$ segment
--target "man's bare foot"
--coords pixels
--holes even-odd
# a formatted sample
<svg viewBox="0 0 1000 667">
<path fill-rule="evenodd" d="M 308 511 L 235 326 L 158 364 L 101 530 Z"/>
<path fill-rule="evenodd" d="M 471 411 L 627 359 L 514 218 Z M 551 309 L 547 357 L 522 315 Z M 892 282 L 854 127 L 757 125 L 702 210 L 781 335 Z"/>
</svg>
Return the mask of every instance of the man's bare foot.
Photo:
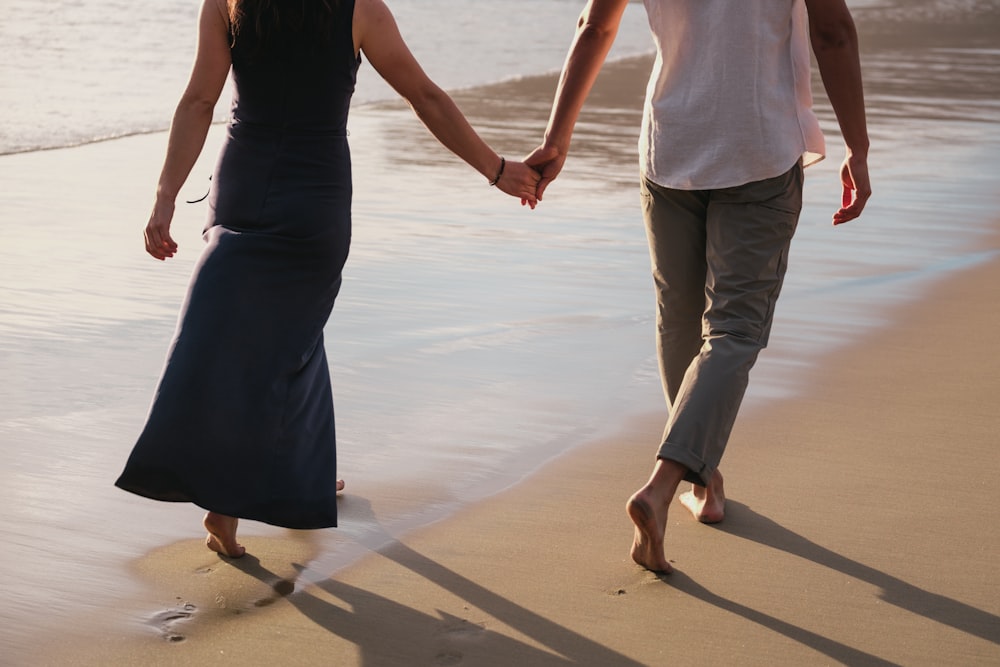
<svg viewBox="0 0 1000 667">
<path fill-rule="evenodd" d="M 664 556 L 664 536 L 668 505 L 661 502 L 650 502 L 648 493 L 645 487 L 633 495 L 627 502 L 626 511 L 635 525 L 633 545 L 629 554 L 635 563 L 654 572 L 670 573 L 673 569 Z"/>
<path fill-rule="evenodd" d="M 723 485 L 723 478 L 720 472 L 716 469 L 707 487 L 692 484 L 692 489 L 680 495 L 679 500 L 692 514 L 698 521 L 708 524 L 718 523 L 723 520 L 725 509 L 725 497 Z"/>
<path fill-rule="evenodd" d="M 343 479 L 340 479 L 336 480 L 336 492 L 340 492 L 344 490 L 345 486 L 345 482 Z"/>
<path fill-rule="evenodd" d="M 206 544 L 209 549 L 231 558 L 241 558 L 245 553 L 245 548 L 236 541 L 236 532 L 238 524 L 238 518 L 212 512 L 208 512 L 202 522 L 208 533 Z"/>
<path fill-rule="evenodd" d="M 650 477 L 646 484 L 627 501 L 626 511 L 635 525 L 634 538 L 630 554 L 634 562 L 654 572 L 670 573 L 673 569 L 664 556 L 664 538 L 668 509 L 678 486 L 687 471 L 685 467 L 678 463 L 667 459 L 657 459 Z"/>
</svg>

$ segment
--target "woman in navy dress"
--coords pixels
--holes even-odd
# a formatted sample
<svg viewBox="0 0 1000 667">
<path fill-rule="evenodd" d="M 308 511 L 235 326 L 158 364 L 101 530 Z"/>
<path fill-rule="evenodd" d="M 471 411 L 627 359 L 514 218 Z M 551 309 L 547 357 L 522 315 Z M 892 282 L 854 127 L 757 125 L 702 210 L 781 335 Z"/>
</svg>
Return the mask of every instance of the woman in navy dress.
<svg viewBox="0 0 1000 667">
<path fill-rule="evenodd" d="M 500 189 L 534 207 L 537 173 L 519 162 L 505 162 L 474 132 L 451 99 L 426 76 L 407 48 L 387 7 L 379 0 L 318 0 L 309 3 L 272 0 L 205 0 L 200 13 L 198 50 L 189 83 L 175 113 L 152 213 L 144 233 L 147 253 L 163 261 L 178 250 L 169 232 L 177 194 L 202 149 L 216 103 L 231 69 L 234 85 L 231 119 L 215 172 L 203 253 L 195 269 L 147 422 L 116 485 L 137 494 L 163 501 L 192 502 L 206 510 L 207 546 L 222 554 L 237 558 L 245 553 L 235 536 L 239 517 L 291 528 L 310 529 L 337 525 L 336 493 L 344 484 L 337 480 L 333 402 L 322 333 L 339 290 L 351 236 L 351 165 L 345 125 L 361 54 L 411 106 L 435 137 Z"/>
</svg>

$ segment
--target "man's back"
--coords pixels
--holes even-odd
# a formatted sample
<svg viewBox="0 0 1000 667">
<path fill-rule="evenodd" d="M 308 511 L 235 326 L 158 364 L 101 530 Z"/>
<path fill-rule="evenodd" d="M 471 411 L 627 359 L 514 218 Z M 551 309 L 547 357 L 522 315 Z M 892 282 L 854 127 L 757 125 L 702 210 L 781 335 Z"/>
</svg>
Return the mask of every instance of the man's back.
<svg viewBox="0 0 1000 667">
<path fill-rule="evenodd" d="M 811 110 L 810 66 L 804 2 L 800 0 L 646 0 L 645 4 L 659 53 L 648 85 L 640 147 L 643 175 L 661 186 L 693 190 L 730 187 L 782 174 L 802 157 L 806 165 L 822 158 L 825 148 L 819 125 Z"/>
</svg>

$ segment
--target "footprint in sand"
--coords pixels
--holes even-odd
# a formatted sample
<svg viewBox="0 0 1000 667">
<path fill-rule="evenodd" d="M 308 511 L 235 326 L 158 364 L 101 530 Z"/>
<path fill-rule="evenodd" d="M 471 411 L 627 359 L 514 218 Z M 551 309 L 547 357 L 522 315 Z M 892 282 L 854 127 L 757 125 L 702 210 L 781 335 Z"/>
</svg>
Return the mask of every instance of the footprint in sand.
<svg viewBox="0 0 1000 667">
<path fill-rule="evenodd" d="M 486 632 L 485 624 L 475 623 L 453 617 L 447 617 L 451 621 L 436 634 L 443 639 L 445 644 L 459 643 L 459 645 L 470 642 L 474 642 L 484 636 Z M 464 663 L 464 653 L 449 647 L 434 656 L 434 664 L 441 667 L 450 667 Z"/>
<path fill-rule="evenodd" d="M 174 630 L 174 626 L 179 622 L 184 621 L 192 617 L 197 610 L 196 605 L 189 603 L 183 603 L 174 608 L 161 611 L 152 615 L 147 623 L 157 629 L 165 640 L 172 643 L 183 642 L 186 638 L 184 635 Z"/>
</svg>

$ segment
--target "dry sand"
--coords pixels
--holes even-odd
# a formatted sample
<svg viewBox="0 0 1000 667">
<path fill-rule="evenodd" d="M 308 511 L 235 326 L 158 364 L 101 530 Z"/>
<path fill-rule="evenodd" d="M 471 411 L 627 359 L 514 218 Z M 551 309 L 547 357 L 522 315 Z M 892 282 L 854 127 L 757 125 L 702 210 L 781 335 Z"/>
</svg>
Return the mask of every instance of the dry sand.
<svg viewBox="0 0 1000 667">
<path fill-rule="evenodd" d="M 39 664 L 185 664 L 378 665 L 663 665 L 680 663 L 758 665 L 984 665 L 1000 663 L 1000 575 L 996 574 L 1000 549 L 1000 484 L 996 397 L 1000 389 L 1000 357 L 992 347 L 1000 319 L 1000 257 L 934 285 L 919 303 L 899 308 L 887 327 L 819 362 L 803 394 L 747 414 L 738 424 L 724 463 L 730 499 L 727 520 L 714 528 L 696 523 L 675 503 L 669 521 L 667 554 L 677 572 L 661 577 L 632 565 L 627 555 L 632 530 L 622 503 L 649 473 L 661 425 L 660 415 L 636 421 L 631 432 L 587 445 L 553 461 L 524 482 L 445 521 L 392 540 L 390 546 L 316 585 L 292 584 L 308 553 L 307 542 L 247 538 L 248 557 L 226 562 L 192 540 L 159 549 L 137 565 L 167 610 L 145 627 L 60 644 L 55 651 L 39 651 Z M 374 518 L 368 499 L 347 494 L 342 500 L 343 515 Z M 983 247 L 1000 253 L 1000 238 Z"/>
</svg>

